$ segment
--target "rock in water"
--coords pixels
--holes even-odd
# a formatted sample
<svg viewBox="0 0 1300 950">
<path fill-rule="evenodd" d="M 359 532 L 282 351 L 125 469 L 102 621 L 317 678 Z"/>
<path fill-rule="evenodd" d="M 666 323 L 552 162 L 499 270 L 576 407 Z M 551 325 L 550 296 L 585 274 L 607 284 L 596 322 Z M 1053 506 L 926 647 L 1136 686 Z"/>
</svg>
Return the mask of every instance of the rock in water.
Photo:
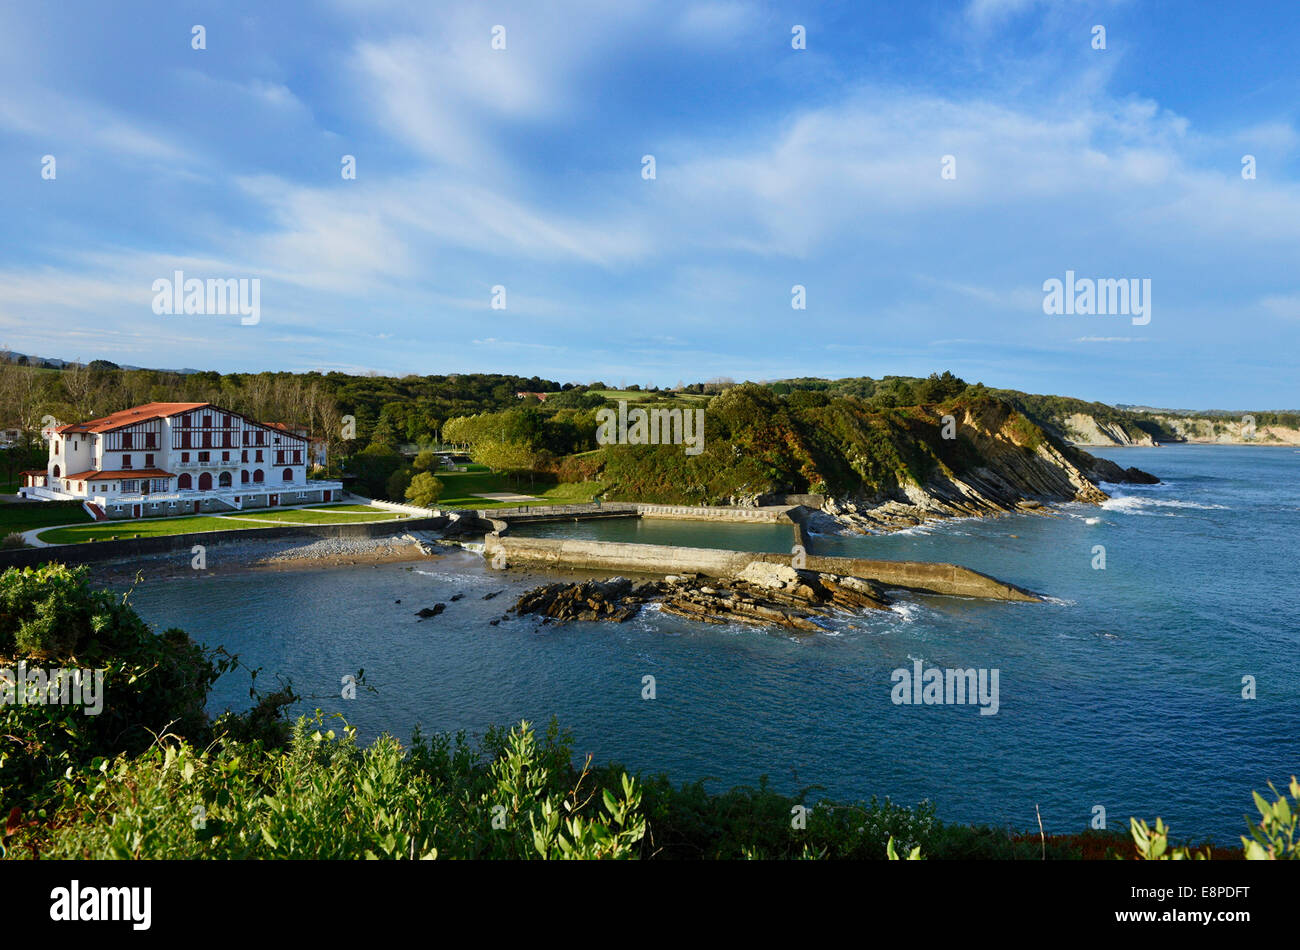
<svg viewBox="0 0 1300 950">
<path fill-rule="evenodd" d="M 734 581 L 677 579 L 636 583 L 622 577 L 573 584 L 560 582 L 537 587 L 522 595 L 512 609 L 521 614 L 533 613 L 562 622 L 573 620 L 628 620 L 644 605 L 656 601 L 667 613 L 711 623 L 739 622 L 813 633 L 824 627 L 818 621 L 836 613 L 885 608 L 889 603 L 877 586 L 863 579 L 804 570 L 766 562 L 751 562 Z"/>
<path fill-rule="evenodd" d="M 421 618 L 427 618 L 436 616 L 443 612 L 446 607 L 446 603 L 437 603 L 431 608 L 423 608 L 415 614 Z"/>
</svg>

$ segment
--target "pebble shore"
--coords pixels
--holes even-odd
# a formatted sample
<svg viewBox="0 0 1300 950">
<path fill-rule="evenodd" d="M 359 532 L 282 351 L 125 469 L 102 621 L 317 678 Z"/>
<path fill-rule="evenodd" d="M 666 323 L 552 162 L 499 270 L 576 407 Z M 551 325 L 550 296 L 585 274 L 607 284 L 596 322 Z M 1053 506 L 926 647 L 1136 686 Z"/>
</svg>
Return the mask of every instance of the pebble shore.
<svg viewBox="0 0 1300 950">
<path fill-rule="evenodd" d="M 311 540 L 290 538 L 228 541 L 204 546 L 205 574 L 229 574 L 257 570 L 280 570 L 340 567 L 433 559 L 439 555 L 425 555 L 415 542 L 392 536 L 377 538 L 320 538 Z M 185 550 L 92 565 L 92 574 L 101 581 L 130 580 L 139 570 L 152 579 L 187 575 L 197 569 L 193 566 L 195 553 Z"/>
</svg>

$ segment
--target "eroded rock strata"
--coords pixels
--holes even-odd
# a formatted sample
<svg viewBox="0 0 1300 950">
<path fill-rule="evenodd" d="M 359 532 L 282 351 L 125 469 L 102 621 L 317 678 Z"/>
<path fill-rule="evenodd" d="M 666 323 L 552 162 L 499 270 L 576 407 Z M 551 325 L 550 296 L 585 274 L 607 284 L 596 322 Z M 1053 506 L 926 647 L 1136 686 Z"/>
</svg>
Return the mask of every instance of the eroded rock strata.
<svg viewBox="0 0 1300 950">
<path fill-rule="evenodd" d="M 632 581 L 624 576 L 577 583 L 549 583 L 526 592 L 511 609 L 520 615 L 537 614 L 559 622 L 578 620 L 631 620 L 644 605 L 657 603 L 664 612 L 719 625 L 735 622 L 813 633 L 824 628 L 818 621 L 838 613 L 887 608 L 889 602 L 877 585 L 858 578 L 794 568 L 778 564 L 754 561 L 734 579 L 702 578 L 678 575 L 661 580 Z"/>
</svg>

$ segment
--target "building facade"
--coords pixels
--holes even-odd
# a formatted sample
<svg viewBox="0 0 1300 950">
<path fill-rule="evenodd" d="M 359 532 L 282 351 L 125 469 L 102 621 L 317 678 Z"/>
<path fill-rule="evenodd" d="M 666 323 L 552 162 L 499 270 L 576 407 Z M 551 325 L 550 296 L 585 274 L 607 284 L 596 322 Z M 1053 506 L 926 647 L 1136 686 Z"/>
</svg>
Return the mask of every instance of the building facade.
<svg viewBox="0 0 1300 950">
<path fill-rule="evenodd" d="M 60 426 L 46 432 L 50 452 L 45 472 L 25 472 L 20 495 L 41 500 L 82 500 L 96 518 L 134 518 L 310 503 L 338 499 L 342 483 L 307 480 L 311 442 L 305 431 L 278 424 L 259 423 L 210 403 L 150 403 L 86 422 Z"/>
</svg>

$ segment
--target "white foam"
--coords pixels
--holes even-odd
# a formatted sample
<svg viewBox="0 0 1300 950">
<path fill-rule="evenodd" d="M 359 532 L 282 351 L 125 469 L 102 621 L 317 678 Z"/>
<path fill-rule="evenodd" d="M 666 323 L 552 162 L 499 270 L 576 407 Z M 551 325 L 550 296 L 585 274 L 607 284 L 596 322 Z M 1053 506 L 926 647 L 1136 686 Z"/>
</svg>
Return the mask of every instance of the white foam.
<svg viewBox="0 0 1300 950">
<path fill-rule="evenodd" d="M 1229 510 L 1228 506 L 1215 504 L 1204 504 L 1176 499 L 1164 499 L 1128 495 L 1124 496 L 1113 497 L 1101 503 L 1101 507 L 1106 510 L 1134 514 L 1149 513 L 1142 510 L 1148 507 L 1202 510 Z"/>
<path fill-rule="evenodd" d="M 910 623 L 915 621 L 921 614 L 921 609 L 918 605 L 909 603 L 897 603 L 890 606 L 889 610 L 897 615 L 903 622 Z"/>
</svg>

